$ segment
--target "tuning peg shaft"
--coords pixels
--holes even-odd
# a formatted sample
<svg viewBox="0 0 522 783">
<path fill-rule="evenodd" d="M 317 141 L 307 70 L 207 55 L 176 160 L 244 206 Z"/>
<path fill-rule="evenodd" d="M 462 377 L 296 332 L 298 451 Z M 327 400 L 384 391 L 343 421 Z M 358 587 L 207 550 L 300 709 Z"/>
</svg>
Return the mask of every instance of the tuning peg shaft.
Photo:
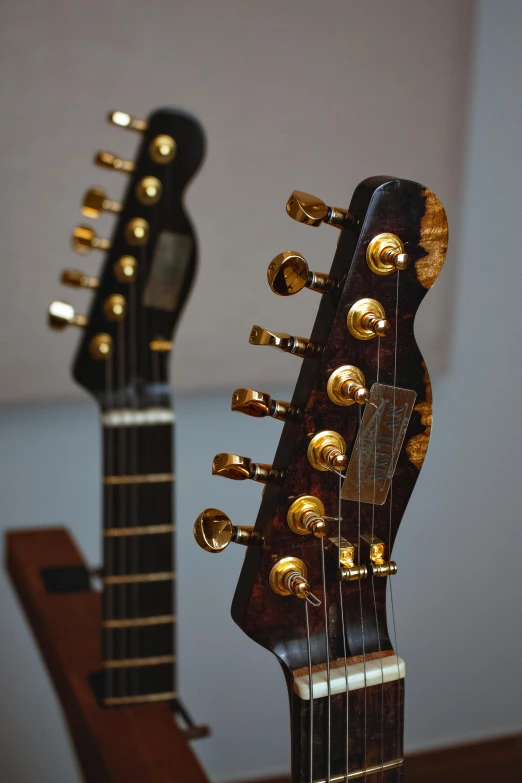
<svg viewBox="0 0 522 783">
<path fill-rule="evenodd" d="M 383 306 L 376 300 L 369 298 L 365 298 L 356 302 L 351 308 L 348 313 L 347 322 L 348 329 L 355 338 L 361 340 L 368 340 L 377 336 L 382 337 L 386 336 L 389 332 L 390 328 L 390 323 L 386 318 Z"/>
<path fill-rule="evenodd" d="M 283 351 L 303 358 L 314 353 L 314 347 L 312 342 L 305 338 L 294 336 L 284 333 L 278 333 L 267 330 L 254 324 L 251 331 L 249 341 L 253 345 L 265 345 L 275 347 Z"/>
<path fill-rule="evenodd" d="M 286 205 L 286 210 L 289 216 L 298 222 L 308 225 L 316 227 L 324 223 L 334 226 L 340 230 L 347 225 L 355 222 L 354 216 L 347 210 L 335 207 L 329 207 L 319 198 L 310 194 L 300 191 L 293 191 Z"/>
<path fill-rule="evenodd" d="M 49 307 L 48 314 L 48 323 L 50 328 L 59 331 L 70 325 L 81 327 L 85 327 L 88 322 L 86 315 L 76 314 L 74 308 L 68 303 L 61 301 L 53 301 Z"/>
<path fill-rule="evenodd" d="M 87 275 L 80 271 L 67 269 L 63 271 L 60 280 L 61 284 L 76 288 L 97 289 L 99 286 L 99 278 Z"/>
<path fill-rule="evenodd" d="M 327 392 L 331 401 L 340 406 L 347 406 L 357 403 L 361 405 L 365 404 L 369 398 L 369 391 L 365 386 L 365 379 L 363 374 L 357 367 L 350 365 L 346 365 L 338 368 L 330 375 L 327 385 Z"/>
<path fill-rule="evenodd" d="M 104 151 L 100 151 L 95 154 L 94 160 L 95 164 L 108 169 L 120 171 L 126 173 L 130 173 L 134 171 L 135 167 L 134 161 L 122 159 L 112 153 Z"/>
<path fill-rule="evenodd" d="M 322 471 L 331 471 L 338 472 L 347 468 L 348 462 L 348 458 L 346 455 L 346 445 L 343 437 L 334 431 L 322 431 L 314 436 L 309 444 L 307 452 L 308 459 L 311 465 L 316 469 Z"/>
<path fill-rule="evenodd" d="M 107 118 L 108 122 L 118 127 L 142 133 L 146 131 L 148 127 L 148 121 L 134 117 L 128 113 L 117 110 L 109 113 Z"/>
<path fill-rule="evenodd" d="M 92 228 L 88 226 L 81 225 L 75 227 L 72 237 L 72 246 L 75 251 L 81 254 L 86 254 L 92 250 L 95 249 L 103 251 L 110 249 L 111 245 L 111 241 L 97 236 Z"/>
<path fill-rule="evenodd" d="M 234 526 L 228 516 L 217 508 L 207 508 L 198 517 L 194 525 L 194 537 L 198 545 L 207 552 L 220 553 L 231 543 L 241 544 L 247 546 L 256 543 L 258 539 L 253 527 L 240 526 Z"/>
<path fill-rule="evenodd" d="M 278 478 L 279 473 L 273 469 L 271 465 L 260 463 L 253 463 L 249 458 L 229 453 L 220 453 L 215 456 L 212 466 L 212 474 L 225 477 L 234 480 L 245 480 L 250 479 L 262 483 L 267 483 Z"/>
<path fill-rule="evenodd" d="M 409 262 L 409 258 L 408 254 L 404 252 L 404 245 L 401 239 L 396 235 L 389 233 L 381 233 L 372 238 L 368 245 L 366 253 L 366 257 L 369 268 L 375 273 L 379 275 L 387 275 L 399 270 L 403 270 L 407 268 Z"/>
<path fill-rule="evenodd" d="M 106 212 L 114 214 L 120 213 L 122 209 L 122 202 L 108 199 L 104 190 L 100 188 L 93 187 L 86 192 L 83 198 L 81 210 L 84 215 L 90 218 L 97 218 L 102 212 Z"/>
<path fill-rule="evenodd" d="M 269 265 L 267 272 L 268 283 L 272 291 L 279 296 L 288 296 L 296 294 L 305 287 L 320 293 L 325 293 L 332 285 L 327 273 L 310 272 L 306 259 L 300 254 L 294 251 L 285 251 L 274 258 Z"/>
<path fill-rule="evenodd" d="M 231 411 L 240 412 L 256 418 L 269 417 L 284 421 L 292 415 L 292 407 L 291 403 L 277 400 L 274 400 L 267 394 L 250 389 L 245 389 L 241 388 L 234 391 L 232 397 Z"/>
</svg>

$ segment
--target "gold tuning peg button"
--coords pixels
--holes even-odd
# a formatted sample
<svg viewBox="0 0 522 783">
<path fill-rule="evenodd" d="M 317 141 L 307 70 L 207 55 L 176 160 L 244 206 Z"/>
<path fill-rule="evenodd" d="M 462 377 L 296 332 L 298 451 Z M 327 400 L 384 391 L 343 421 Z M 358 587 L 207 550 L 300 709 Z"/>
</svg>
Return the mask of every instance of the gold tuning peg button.
<svg viewBox="0 0 522 783">
<path fill-rule="evenodd" d="M 294 336 L 284 333 L 278 333 L 267 330 L 255 324 L 251 331 L 249 341 L 251 345 L 263 345 L 275 347 L 283 351 L 303 358 L 312 355 L 315 351 L 313 343 L 309 340 L 305 338 Z"/>
<path fill-rule="evenodd" d="M 375 273 L 379 275 L 386 275 L 391 274 L 397 270 L 401 271 L 407 268 L 409 262 L 409 258 L 408 254 L 404 252 L 404 246 L 402 240 L 396 235 L 389 233 L 381 233 L 372 238 L 367 247 L 366 257 L 369 268 Z"/>
<path fill-rule="evenodd" d="M 286 210 L 289 216 L 298 222 L 308 225 L 316 227 L 324 223 L 334 226 L 340 230 L 347 225 L 355 223 L 355 218 L 349 211 L 340 208 L 327 206 L 321 199 L 310 194 L 300 191 L 294 191 L 288 200 L 286 206 Z"/>
<path fill-rule="evenodd" d="M 376 300 L 369 298 L 365 298 L 356 302 L 351 308 L 348 313 L 347 322 L 348 329 L 355 338 L 361 340 L 368 340 L 377 336 L 382 337 L 386 336 L 390 330 L 390 323 L 386 318 L 383 306 Z"/>
<path fill-rule="evenodd" d="M 94 249 L 105 251 L 111 248 L 111 241 L 108 239 L 98 237 L 91 227 L 82 225 L 75 227 L 72 237 L 72 246 L 75 251 L 81 254 L 85 254 Z"/>
<path fill-rule="evenodd" d="M 301 254 L 293 251 L 285 251 L 274 258 L 269 265 L 267 272 L 268 283 L 274 293 L 281 296 L 288 296 L 296 294 L 305 287 L 323 294 L 331 285 L 328 275 L 322 273 L 310 272 L 307 261 Z"/>
<path fill-rule="evenodd" d="M 249 458 L 229 453 L 220 453 L 215 456 L 212 466 L 212 474 L 235 480 L 245 480 L 250 479 L 262 483 L 267 483 L 275 480 L 279 477 L 279 473 L 273 469 L 271 465 L 259 463 L 253 463 Z"/>
<path fill-rule="evenodd" d="M 198 517 L 194 525 L 194 537 L 198 545 L 207 552 L 220 553 L 231 543 L 250 545 L 256 543 L 258 539 L 253 527 L 243 527 L 234 526 L 228 516 L 217 508 L 206 508 Z"/>
<path fill-rule="evenodd" d="M 135 167 L 134 161 L 122 159 L 110 152 L 101 151 L 95 154 L 94 161 L 96 165 L 113 170 L 121 171 L 125 173 L 130 173 L 134 171 Z"/>
<path fill-rule="evenodd" d="M 348 458 L 346 455 L 346 445 L 343 437 L 334 431 L 322 431 L 313 437 L 309 444 L 307 452 L 308 459 L 311 465 L 316 469 L 322 471 L 331 471 L 338 472 L 346 469 L 348 462 Z"/>
<path fill-rule="evenodd" d="M 267 394 L 250 389 L 243 389 L 234 390 L 232 398 L 231 410 L 245 414 L 256 418 L 260 418 L 269 416 L 283 421 L 289 418 L 292 414 L 292 406 L 289 402 L 274 400 Z"/>
<path fill-rule="evenodd" d="M 128 113 L 116 110 L 109 113 L 107 118 L 108 122 L 118 127 L 131 130 L 142 133 L 146 131 L 148 127 L 147 121 L 134 117 Z"/>
<path fill-rule="evenodd" d="M 347 406 L 357 403 L 361 405 L 365 404 L 369 398 L 369 391 L 365 386 L 365 381 L 364 374 L 357 367 L 350 365 L 346 365 L 338 368 L 330 375 L 327 385 L 327 392 L 331 401 L 340 406 Z"/>
<path fill-rule="evenodd" d="M 73 325 L 80 327 L 86 327 L 88 320 L 85 315 L 76 314 L 73 307 L 68 303 L 61 301 L 53 301 L 50 306 L 48 312 L 48 323 L 51 329 L 62 331 L 66 326 Z"/>
<path fill-rule="evenodd" d="M 89 276 L 77 270 L 70 270 L 68 269 L 63 271 L 60 280 L 61 284 L 76 288 L 98 289 L 99 285 L 99 278 L 93 276 Z"/>
<path fill-rule="evenodd" d="M 84 215 L 90 218 L 97 218 L 102 212 L 106 212 L 116 214 L 121 212 L 122 208 L 122 203 L 118 201 L 108 199 L 104 190 L 100 188 L 93 187 L 86 192 L 83 199 L 81 210 Z"/>
</svg>

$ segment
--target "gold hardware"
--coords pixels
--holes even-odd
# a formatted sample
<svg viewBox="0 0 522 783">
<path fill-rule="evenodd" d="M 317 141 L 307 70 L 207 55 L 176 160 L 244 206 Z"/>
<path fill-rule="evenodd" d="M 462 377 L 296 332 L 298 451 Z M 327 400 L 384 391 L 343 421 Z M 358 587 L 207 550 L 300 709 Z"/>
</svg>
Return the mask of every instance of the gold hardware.
<svg viewBox="0 0 522 783">
<path fill-rule="evenodd" d="M 126 240 L 130 245 L 137 246 L 143 245 L 147 243 L 149 236 L 149 225 L 147 221 L 140 217 L 131 219 L 125 228 L 125 236 Z"/>
<path fill-rule="evenodd" d="M 158 474 L 144 474 L 122 475 L 117 476 L 113 475 L 105 476 L 103 483 L 108 486 L 117 485 L 145 484 L 156 483 L 166 483 L 174 481 L 174 473 L 160 473 Z"/>
<path fill-rule="evenodd" d="M 234 526 L 228 516 L 218 509 L 208 508 L 198 516 L 194 526 L 194 537 L 198 545 L 207 552 L 216 553 L 222 552 L 231 542 L 247 546 L 254 543 L 259 539 L 253 527 L 243 527 Z"/>
<path fill-rule="evenodd" d="M 49 307 L 48 314 L 48 323 L 49 327 L 55 330 L 61 330 L 70 325 L 74 325 L 80 327 L 85 327 L 89 321 L 85 315 L 76 314 L 73 307 L 68 303 L 61 301 L 53 301 Z"/>
<path fill-rule="evenodd" d="M 102 578 L 103 584 L 115 585 L 122 584 L 145 583 L 163 581 L 169 581 L 173 580 L 175 576 L 173 572 L 156 572 L 152 573 L 106 576 Z"/>
<path fill-rule="evenodd" d="M 228 478 L 234 480 L 243 480 L 250 479 L 262 483 L 266 483 L 274 480 L 279 477 L 279 473 L 272 469 L 271 465 L 259 463 L 253 463 L 249 458 L 229 453 L 220 453 L 215 456 L 212 466 L 212 475 L 216 475 Z"/>
<path fill-rule="evenodd" d="M 103 703 L 107 706 L 113 706 L 134 704 L 159 702 L 164 701 L 171 701 L 177 699 L 177 694 L 174 690 L 169 692 L 157 693 L 152 694 L 131 696 L 119 697 L 107 697 L 103 699 Z"/>
<path fill-rule="evenodd" d="M 149 345 L 150 349 L 155 352 L 164 353 L 171 351 L 173 346 L 173 342 L 168 340 L 157 339 L 151 341 Z"/>
<path fill-rule="evenodd" d="M 135 258 L 129 255 L 123 255 L 114 264 L 113 269 L 116 279 L 120 282 L 129 283 L 135 281 L 137 272 L 137 262 Z"/>
<path fill-rule="evenodd" d="M 124 173 L 132 173 L 135 169 L 135 161 L 122 159 L 112 153 L 103 151 L 99 151 L 94 158 L 94 163 L 104 168 L 120 171 Z"/>
<path fill-rule="evenodd" d="M 403 766 L 403 759 L 401 758 L 395 760 L 374 766 L 368 767 L 350 772 L 346 775 L 331 776 L 329 779 L 329 783 L 341 783 L 361 778 L 365 778 L 369 775 L 397 768 Z M 318 779 L 312 783 L 327 783 L 327 779 Z"/>
<path fill-rule="evenodd" d="M 369 298 L 363 298 L 355 303 L 351 308 L 347 317 L 347 325 L 350 332 L 356 339 L 363 340 L 368 340 L 377 336 L 382 337 L 389 333 L 390 323 L 386 320 L 384 308 L 377 300 Z"/>
<path fill-rule="evenodd" d="M 162 186 L 160 180 L 153 176 L 146 176 L 141 179 L 136 186 L 135 191 L 137 199 L 144 205 L 151 205 L 155 204 L 160 200 L 162 193 Z"/>
<path fill-rule="evenodd" d="M 365 380 L 363 373 L 357 367 L 350 365 L 346 365 L 338 368 L 330 375 L 327 385 L 327 392 L 331 401 L 340 406 L 347 406 L 357 403 L 363 405 L 369 400 L 369 390 L 364 386 Z"/>
<path fill-rule="evenodd" d="M 322 471 L 332 471 L 337 472 L 345 469 L 348 463 L 348 458 L 345 453 L 346 451 L 346 445 L 344 440 L 341 435 L 333 431 L 322 431 L 314 436 L 309 444 L 307 452 L 308 459 L 311 465 L 316 469 Z"/>
<path fill-rule="evenodd" d="M 342 229 L 346 223 L 351 223 L 355 220 L 349 211 L 340 208 L 327 206 L 321 199 L 310 194 L 300 191 L 294 191 L 288 200 L 286 210 L 289 216 L 298 222 L 308 225 L 316 227 L 324 223 L 334 226 L 339 229 Z"/>
<path fill-rule="evenodd" d="M 305 338 L 294 336 L 284 333 L 276 333 L 265 329 L 255 324 L 252 328 L 249 339 L 250 344 L 255 345 L 265 345 L 275 347 L 285 352 L 304 358 L 305 354 L 313 350 L 313 345 L 311 341 Z"/>
<path fill-rule="evenodd" d="M 169 135 L 162 134 L 155 137 L 150 144 L 149 149 L 150 156 L 155 163 L 166 164 L 172 161 L 176 154 L 176 148 L 177 146 L 175 140 Z"/>
<path fill-rule="evenodd" d="M 169 615 L 163 615 L 143 617 L 123 619 L 102 620 L 101 624 L 103 628 L 110 629 L 144 627 L 165 624 L 171 624 L 175 622 L 175 615 L 167 614 Z"/>
<path fill-rule="evenodd" d="M 318 538 L 325 538 L 327 531 L 327 525 L 324 518 L 325 512 L 324 505 L 318 498 L 309 495 L 305 495 L 296 499 L 289 508 L 287 515 L 287 521 L 289 526 L 292 531 L 300 535 L 307 535 L 312 534 Z"/>
<path fill-rule="evenodd" d="M 347 541 L 343 536 L 340 540 L 337 536 L 329 539 L 339 550 L 339 577 L 341 581 L 356 581 L 366 578 L 368 574 L 368 570 L 366 565 L 355 565 L 355 556 L 356 546 Z"/>
<path fill-rule="evenodd" d="M 293 251 L 286 251 L 276 256 L 268 266 L 267 275 L 269 286 L 274 293 L 281 296 L 288 296 L 296 294 L 305 287 L 323 294 L 330 286 L 330 281 L 328 275 L 323 273 L 310 272 L 307 261 L 301 254 Z"/>
<path fill-rule="evenodd" d="M 77 288 L 82 288 L 95 289 L 99 287 L 99 279 L 96 277 L 87 275 L 77 270 L 63 270 L 60 280 L 61 284 Z"/>
<path fill-rule="evenodd" d="M 90 218 L 97 218 L 102 212 L 106 212 L 116 214 L 121 212 L 122 208 L 122 202 L 108 199 L 104 190 L 100 188 L 93 187 L 86 192 L 83 199 L 81 210 L 84 215 Z"/>
<path fill-rule="evenodd" d="M 105 251 L 111 248 L 111 241 L 108 239 L 98 237 L 92 228 L 88 226 L 81 225 L 75 227 L 72 237 L 72 246 L 75 251 L 81 254 L 85 254 L 94 249 Z"/>
<path fill-rule="evenodd" d="M 341 581 L 358 581 L 367 578 L 368 574 L 368 570 L 366 565 L 356 565 L 348 566 L 342 565 L 339 569 L 339 577 Z"/>
<path fill-rule="evenodd" d="M 109 358 L 112 352 L 112 339 L 110 335 L 105 333 L 98 333 L 90 340 L 89 348 L 91 355 L 94 359 L 105 359 Z"/>
<path fill-rule="evenodd" d="M 277 594 L 283 596 L 293 595 L 298 598 L 307 600 L 314 606 L 318 606 L 322 603 L 312 594 L 310 586 L 307 580 L 307 570 L 303 561 L 295 557 L 285 557 L 276 562 L 272 568 L 269 577 L 269 584 L 272 590 Z"/>
<path fill-rule="evenodd" d="M 170 533 L 174 532 L 174 525 L 168 524 L 164 524 L 160 525 L 140 526 L 129 527 L 109 528 L 104 528 L 103 535 L 106 537 L 124 537 L 140 535 L 153 535 Z"/>
<path fill-rule="evenodd" d="M 361 538 L 370 545 L 370 557 L 372 573 L 372 577 L 387 577 L 396 574 L 398 569 L 396 562 L 385 560 L 385 546 L 384 542 L 375 536 L 361 534 Z"/>
<path fill-rule="evenodd" d="M 398 236 L 390 233 L 382 233 L 377 235 L 369 242 L 366 253 L 366 257 L 369 268 L 375 273 L 379 275 L 387 275 L 399 270 L 403 270 L 407 268 L 409 261 L 409 256 L 404 251 L 404 245 Z"/>
<path fill-rule="evenodd" d="M 110 321 L 120 321 L 125 318 L 126 310 L 126 301 L 124 297 L 118 294 L 113 294 L 106 299 L 103 305 L 103 312 L 106 319 Z"/>
<path fill-rule="evenodd" d="M 108 668 L 112 669 L 117 668 L 123 668 L 161 665 L 163 664 L 174 663 L 176 659 L 174 655 L 165 655 L 161 656 L 157 656 L 129 659 L 111 659 L 103 660 L 102 663 L 103 668 Z"/>
<path fill-rule="evenodd" d="M 290 417 L 292 411 L 292 407 L 291 403 L 272 399 L 268 394 L 263 393 L 250 389 L 236 389 L 232 396 L 231 410 L 259 418 L 268 416 L 283 421 Z"/>
<path fill-rule="evenodd" d="M 126 112 L 118 111 L 113 111 L 109 113 L 107 118 L 108 122 L 113 124 L 119 127 L 135 131 L 142 133 L 146 131 L 148 127 L 148 124 L 146 120 L 136 118 Z"/>
</svg>

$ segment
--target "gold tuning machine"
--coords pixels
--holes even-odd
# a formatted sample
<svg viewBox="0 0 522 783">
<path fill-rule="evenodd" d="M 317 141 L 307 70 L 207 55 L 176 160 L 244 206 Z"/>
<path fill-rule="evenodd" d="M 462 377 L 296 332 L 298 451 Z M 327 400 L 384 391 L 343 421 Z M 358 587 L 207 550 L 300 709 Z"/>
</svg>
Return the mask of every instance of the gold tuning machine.
<svg viewBox="0 0 522 783">
<path fill-rule="evenodd" d="M 86 217 L 93 218 L 97 218 L 102 212 L 106 212 L 116 214 L 121 212 L 122 208 L 122 202 L 108 199 L 104 190 L 96 187 L 91 187 L 85 194 L 82 203 L 81 211 Z"/>
<path fill-rule="evenodd" d="M 112 153 L 104 151 L 98 151 L 94 158 L 94 163 L 99 166 L 113 170 L 120 171 L 126 173 L 132 173 L 136 167 L 134 161 L 122 159 Z"/>
<path fill-rule="evenodd" d="M 116 110 L 109 113 L 107 118 L 108 122 L 118 127 L 142 133 L 146 131 L 148 127 L 147 121 L 134 117 L 128 113 Z"/>
<path fill-rule="evenodd" d="M 325 509 L 323 503 L 316 497 L 307 495 L 303 495 L 296 499 L 289 508 L 287 515 L 287 521 L 289 526 L 292 531 L 300 535 L 307 535 L 312 534 L 318 538 L 324 538 L 327 534 L 327 524 L 324 517 L 325 513 Z"/>
<path fill-rule="evenodd" d="M 94 249 L 104 251 L 110 249 L 111 245 L 111 241 L 97 236 L 92 228 L 88 226 L 81 225 L 75 227 L 72 237 L 72 246 L 75 251 L 81 254 L 85 254 Z"/>
<path fill-rule="evenodd" d="M 298 222 L 308 225 L 316 227 L 324 223 L 334 226 L 341 230 L 345 225 L 354 223 L 355 219 L 349 211 L 340 208 L 327 206 L 321 199 L 310 194 L 300 191 L 294 191 L 288 200 L 286 210 L 289 216 Z"/>
<path fill-rule="evenodd" d="M 269 577 L 269 584 L 272 590 L 277 594 L 281 596 L 287 596 L 292 595 L 298 598 L 306 600 L 312 605 L 316 607 L 321 606 L 321 601 L 311 592 L 311 588 L 307 578 L 307 570 L 304 562 L 298 558 L 294 557 L 285 557 L 276 562 L 272 568 Z"/>
<path fill-rule="evenodd" d="M 322 471 L 331 471 L 338 472 L 346 469 L 348 462 L 348 458 L 346 455 L 346 445 L 342 436 L 335 432 L 326 430 L 315 435 L 310 442 L 307 451 L 307 456 L 310 463 L 315 469 Z"/>
<path fill-rule="evenodd" d="M 274 258 L 268 266 L 267 275 L 269 286 L 274 293 L 281 296 L 288 296 L 296 294 L 305 287 L 316 292 L 325 293 L 331 286 L 331 282 L 327 274 L 314 272 L 310 272 L 307 261 L 301 254 L 293 251 L 285 251 Z"/>
<path fill-rule="evenodd" d="M 99 285 L 99 278 L 87 275 L 77 270 L 68 270 L 63 270 L 60 280 L 61 284 L 76 288 L 98 289 Z"/>
<path fill-rule="evenodd" d="M 361 405 L 365 404 L 369 398 L 369 391 L 365 386 L 365 379 L 363 373 L 357 367 L 350 365 L 346 365 L 338 368 L 330 375 L 327 385 L 327 392 L 331 401 L 340 406 L 347 406 L 357 403 Z"/>
<path fill-rule="evenodd" d="M 397 270 L 401 271 L 407 268 L 409 261 L 409 256 L 404 251 L 404 247 L 403 243 L 399 237 L 390 233 L 381 233 L 373 238 L 367 246 L 366 257 L 369 268 L 375 273 L 379 275 L 386 275 L 391 274 Z"/>
<path fill-rule="evenodd" d="M 89 321 L 85 315 L 76 314 L 74 308 L 68 303 L 61 301 L 53 301 L 50 306 L 48 312 L 48 323 L 50 328 L 58 331 L 62 330 L 67 326 L 72 325 L 80 327 L 85 327 Z"/>
<path fill-rule="evenodd" d="M 355 564 L 355 558 L 356 546 L 351 543 L 342 537 L 335 536 L 330 538 L 330 542 L 338 548 L 339 558 L 339 575 L 340 581 L 356 581 L 364 579 L 368 576 L 368 570 L 367 565 Z"/>
<path fill-rule="evenodd" d="M 361 538 L 369 545 L 369 550 L 371 570 L 372 577 L 387 577 L 396 574 L 398 569 L 396 561 L 385 561 L 385 553 L 386 547 L 383 541 L 375 536 L 361 534 Z"/>
<path fill-rule="evenodd" d="M 206 508 L 198 517 L 194 525 L 194 537 L 198 545 L 207 552 L 216 553 L 222 552 L 231 542 L 248 546 L 257 542 L 259 536 L 254 531 L 254 527 L 234 526 L 228 516 L 217 508 Z"/>
<path fill-rule="evenodd" d="M 249 458 L 229 453 L 220 453 L 215 456 L 212 466 L 212 475 L 216 475 L 235 480 L 245 480 L 250 479 L 262 483 L 266 483 L 273 481 L 279 477 L 279 473 L 273 469 L 271 465 L 259 463 L 253 463 Z"/>
<path fill-rule="evenodd" d="M 390 323 L 386 318 L 383 306 L 376 300 L 369 298 L 365 298 L 356 302 L 351 308 L 348 313 L 347 322 L 348 329 L 355 338 L 361 340 L 367 340 L 377 337 L 384 337 L 390 332 Z"/>
<path fill-rule="evenodd" d="M 250 389 L 242 389 L 234 390 L 232 398 L 231 410 L 245 414 L 256 418 L 260 418 L 269 416 L 276 419 L 284 421 L 292 415 L 292 406 L 289 402 L 274 400 L 267 394 Z"/>
<path fill-rule="evenodd" d="M 249 339 L 250 344 L 255 345 L 263 345 L 275 347 L 283 351 L 297 356 L 301 358 L 314 352 L 314 347 L 311 341 L 305 338 L 294 336 L 284 333 L 278 333 L 267 330 L 255 324 L 252 328 Z"/>
</svg>

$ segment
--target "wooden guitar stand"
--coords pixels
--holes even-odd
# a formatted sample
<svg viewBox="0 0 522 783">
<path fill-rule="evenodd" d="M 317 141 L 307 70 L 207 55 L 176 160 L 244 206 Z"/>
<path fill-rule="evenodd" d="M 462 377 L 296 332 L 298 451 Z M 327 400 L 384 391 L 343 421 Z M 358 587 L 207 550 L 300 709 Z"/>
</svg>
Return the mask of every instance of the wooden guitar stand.
<svg viewBox="0 0 522 783">
<path fill-rule="evenodd" d="M 63 527 L 7 532 L 6 537 L 6 555 L 7 569 L 42 653 L 62 706 L 86 783 L 188 783 L 209 783 L 187 740 L 208 735 L 208 728 L 194 725 L 182 704 L 155 703 L 117 708 L 103 708 L 95 696 L 96 673 L 101 671 L 100 636 L 101 602 L 99 593 L 91 588 L 89 571 L 70 534 Z M 173 716 L 173 709 L 187 725 L 185 731 L 178 726 Z"/>
</svg>

